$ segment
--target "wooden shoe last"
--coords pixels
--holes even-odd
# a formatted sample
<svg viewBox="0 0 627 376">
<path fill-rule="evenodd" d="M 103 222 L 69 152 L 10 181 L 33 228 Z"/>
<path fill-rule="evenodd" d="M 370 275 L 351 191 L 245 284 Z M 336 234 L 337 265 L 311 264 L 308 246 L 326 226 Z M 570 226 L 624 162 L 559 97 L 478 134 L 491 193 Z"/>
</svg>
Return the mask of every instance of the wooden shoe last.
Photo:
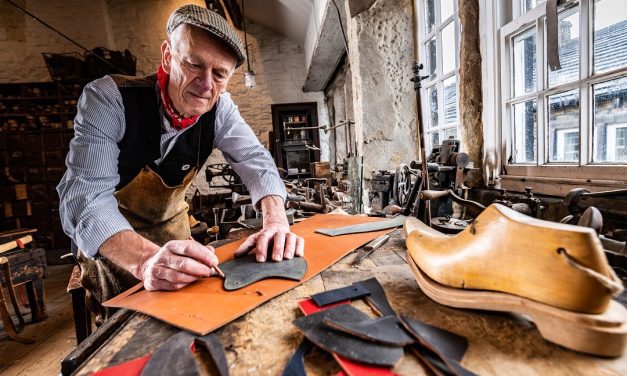
<svg viewBox="0 0 627 376">
<path fill-rule="evenodd" d="M 527 315 L 534 321 L 544 338 L 575 350 L 603 356 L 620 356 L 624 351 L 627 340 L 627 309 L 611 299 L 612 295 L 622 292 L 622 284 L 609 265 L 600 242 L 592 229 L 544 221 L 523 215 L 501 205 L 496 204 L 489 207 L 465 230 L 454 236 L 443 235 L 414 218 L 409 218 L 405 224 L 408 252 L 408 261 L 422 290 L 431 298 L 442 304 L 455 307 L 515 312 Z"/>
</svg>

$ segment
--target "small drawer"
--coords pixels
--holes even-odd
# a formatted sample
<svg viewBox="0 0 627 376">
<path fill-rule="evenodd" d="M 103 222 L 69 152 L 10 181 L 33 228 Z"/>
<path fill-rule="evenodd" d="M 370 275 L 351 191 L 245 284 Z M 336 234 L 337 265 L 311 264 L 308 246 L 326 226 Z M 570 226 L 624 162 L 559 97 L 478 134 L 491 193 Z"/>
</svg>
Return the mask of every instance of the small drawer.
<svg viewBox="0 0 627 376">
<path fill-rule="evenodd" d="M 46 181 L 45 170 L 43 167 L 30 167 L 26 168 L 26 179 L 27 183 L 31 184 L 36 183 L 43 183 Z"/>
<path fill-rule="evenodd" d="M 64 166 L 65 162 L 65 152 L 61 150 L 46 150 L 45 153 L 46 164 L 47 166 L 56 167 L 60 167 Z"/>
<path fill-rule="evenodd" d="M 44 184 L 30 184 L 28 187 L 28 194 L 31 199 L 36 201 L 41 200 L 46 200 L 47 198 L 47 186 Z"/>
</svg>

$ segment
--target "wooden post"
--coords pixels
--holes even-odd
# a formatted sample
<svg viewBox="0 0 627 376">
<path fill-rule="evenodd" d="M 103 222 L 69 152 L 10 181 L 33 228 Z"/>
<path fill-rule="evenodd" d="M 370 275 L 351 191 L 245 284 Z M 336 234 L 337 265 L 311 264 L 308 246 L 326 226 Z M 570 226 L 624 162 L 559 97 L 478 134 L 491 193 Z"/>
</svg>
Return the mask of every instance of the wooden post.
<svg viewBox="0 0 627 376">
<path fill-rule="evenodd" d="M 458 0 L 459 16 L 462 30 L 460 44 L 460 65 L 459 104 L 461 127 L 461 137 L 463 148 L 469 156 L 475 167 L 481 167 L 483 158 L 482 152 L 483 146 L 482 101 L 482 83 L 479 26 L 479 5 L 478 0 Z M 481 187 L 482 181 L 481 169 L 476 172 L 470 173 L 465 184 L 471 187 Z"/>
</svg>

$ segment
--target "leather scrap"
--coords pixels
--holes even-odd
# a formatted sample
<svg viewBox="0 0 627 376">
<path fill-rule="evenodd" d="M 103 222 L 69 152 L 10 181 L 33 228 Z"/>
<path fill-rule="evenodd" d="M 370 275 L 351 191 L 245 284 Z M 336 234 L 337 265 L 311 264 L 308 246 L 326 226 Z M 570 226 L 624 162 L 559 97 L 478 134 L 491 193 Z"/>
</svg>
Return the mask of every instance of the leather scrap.
<svg viewBox="0 0 627 376">
<path fill-rule="evenodd" d="M 393 346 L 404 346 L 414 343 L 416 340 L 406 332 L 398 317 L 394 316 L 387 316 L 385 317 L 356 322 L 346 320 L 348 319 L 335 320 L 328 318 L 323 319 L 323 323 L 330 328 L 334 329 L 353 336 L 377 343 Z"/>
<path fill-rule="evenodd" d="M 475 374 L 462 366 L 459 362 L 463 356 L 467 348 L 467 339 L 442 329 L 431 326 L 403 316 L 401 316 L 401 321 L 405 327 L 419 342 L 412 347 L 412 351 L 437 375 L 448 376 L 472 376 Z"/>
<path fill-rule="evenodd" d="M 335 353 L 332 353 L 334 358 L 342 368 L 345 374 L 353 376 L 395 376 L 396 374 L 391 371 L 390 368 L 370 365 L 359 363 L 343 357 Z M 317 306 L 312 299 L 307 299 L 298 302 L 299 307 L 303 314 L 308 315 L 333 307 L 345 304 L 350 304 L 350 301 L 339 302 L 322 308 Z"/>
<path fill-rule="evenodd" d="M 230 291 L 237 290 L 264 279 L 273 278 L 279 278 L 300 281 L 307 271 L 307 261 L 301 257 L 295 257 L 289 260 L 284 260 L 279 262 L 269 261 L 261 263 L 256 261 L 256 255 L 251 255 L 234 259 L 219 265 L 225 276 L 223 285 L 225 290 Z"/>
<path fill-rule="evenodd" d="M 215 369 L 220 376 L 229 376 L 228 365 L 222 344 L 217 336 L 213 333 L 203 337 L 194 337 L 188 333 L 184 332 L 180 332 L 164 343 L 155 353 L 146 355 L 93 373 L 93 376 L 124 376 L 157 375 L 165 374 L 170 375 L 199 375 L 200 373 L 192 352 L 195 352 L 198 346 L 205 347 L 215 366 Z M 172 359 L 177 359 L 173 364 Z"/>
<path fill-rule="evenodd" d="M 141 372 L 141 376 L 178 375 L 199 375 L 195 360 L 190 349 L 194 337 L 190 334 L 182 331 L 170 338 L 160 347 L 155 352 Z"/>
<path fill-rule="evenodd" d="M 323 323 L 324 318 L 328 318 L 335 321 L 339 320 L 364 321 L 369 318 L 366 314 L 349 305 L 345 304 L 309 315 L 297 319 L 293 322 L 304 335 L 308 339 L 316 345 L 326 351 L 333 352 L 351 360 L 373 365 L 392 367 L 396 366 L 399 362 L 403 355 L 403 348 L 382 345 L 362 340 L 350 335 L 327 328 Z"/>
<path fill-rule="evenodd" d="M 358 247 L 391 230 L 384 230 L 377 232 L 347 235 L 339 238 L 335 238 L 315 233 L 315 229 L 325 227 L 329 228 L 378 221 L 378 218 L 337 215 L 317 215 L 291 226 L 291 231 L 305 239 L 305 253 L 304 258 L 308 264 L 307 271 L 301 282 L 281 279 L 266 279 L 236 291 L 224 291 L 223 281 L 217 278 L 206 278 L 173 292 L 167 291 L 137 291 L 143 286 L 139 284 L 103 304 L 108 307 L 126 308 L 139 311 L 172 325 L 200 335 L 206 334 L 226 324 L 248 312 L 263 303 L 309 280 Z M 223 263 L 233 258 L 233 253 L 245 239 L 216 248 L 218 259 Z M 214 310 L 217 305 L 220 309 Z"/>
<path fill-rule="evenodd" d="M 396 316 L 396 312 L 394 310 L 391 306 L 385 294 L 384 290 L 376 278 L 372 278 L 367 280 L 362 281 L 355 283 L 362 286 L 371 292 L 371 294 L 365 297 L 366 302 L 377 312 L 382 316 L 389 316 L 391 315 Z"/>
<path fill-rule="evenodd" d="M 194 344 L 193 351 L 195 352 L 198 346 L 200 346 L 206 349 L 215 367 L 215 369 L 220 376 L 229 376 L 229 369 L 228 364 L 222 343 L 220 341 L 217 335 L 213 333 L 207 334 L 209 335 L 194 338 Z"/>
<path fill-rule="evenodd" d="M 107 368 L 95 372 L 90 376 L 139 376 L 141 372 L 147 363 L 151 358 L 153 354 L 149 354 L 142 357 L 138 358 Z"/>
<path fill-rule="evenodd" d="M 434 346 L 437 351 L 450 358 L 461 361 L 468 347 L 468 340 L 464 337 L 448 331 L 410 318 L 405 316 L 401 316 L 402 322 L 411 334 L 415 336 L 421 343 L 428 343 Z"/>
<path fill-rule="evenodd" d="M 310 352 L 313 347 L 313 345 L 310 341 L 305 338 L 300 344 L 299 346 L 288 363 L 282 374 L 284 376 L 307 376 L 304 364 L 304 357 Z"/>
<path fill-rule="evenodd" d="M 399 215 L 393 218 L 374 222 L 367 223 L 336 228 L 325 228 L 314 230 L 318 233 L 334 237 L 335 236 L 360 233 L 377 231 L 396 228 L 402 226 L 407 218 L 406 216 Z"/>
<path fill-rule="evenodd" d="M 321 307 L 347 300 L 350 300 L 360 298 L 369 295 L 370 291 L 365 288 L 364 286 L 356 284 L 344 287 L 319 293 L 312 296 L 311 297 L 318 306 Z"/>
<path fill-rule="evenodd" d="M 411 347 L 412 352 L 437 376 L 476 376 L 475 374 L 466 369 L 458 362 L 450 358 L 442 358 L 441 355 L 417 344 Z"/>
</svg>

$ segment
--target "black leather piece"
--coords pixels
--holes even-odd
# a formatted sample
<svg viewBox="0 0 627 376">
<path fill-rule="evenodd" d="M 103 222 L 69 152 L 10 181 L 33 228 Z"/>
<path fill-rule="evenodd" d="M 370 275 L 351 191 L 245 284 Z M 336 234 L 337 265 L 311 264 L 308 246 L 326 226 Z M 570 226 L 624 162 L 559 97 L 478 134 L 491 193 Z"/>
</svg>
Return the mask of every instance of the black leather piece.
<svg viewBox="0 0 627 376">
<path fill-rule="evenodd" d="M 186 332 L 179 332 L 164 343 L 152 356 L 142 371 L 141 376 L 178 375 L 199 375 L 198 369 L 192 353 L 190 347 L 194 337 L 190 334 Z"/>
<path fill-rule="evenodd" d="M 322 323 L 325 317 L 335 321 L 341 320 L 358 322 L 370 319 L 366 314 L 349 305 L 341 305 L 336 307 L 331 308 L 306 316 L 296 319 L 294 323 L 303 334 L 313 343 L 326 351 L 333 352 L 346 358 L 357 362 L 374 365 L 393 367 L 399 362 L 403 355 L 403 348 L 388 346 L 362 340 L 350 335 L 335 330 L 331 330 Z"/>
<path fill-rule="evenodd" d="M 422 344 L 427 343 L 432 345 L 437 351 L 450 358 L 460 361 L 467 350 L 468 342 L 466 338 L 450 332 L 446 330 L 429 325 L 405 316 L 401 316 L 402 321 L 409 332 L 417 338 Z"/>
<path fill-rule="evenodd" d="M 281 376 L 307 376 L 304 364 L 304 357 L 310 352 L 314 345 L 306 338 L 304 338 L 288 363 Z"/>
<path fill-rule="evenodd" d="M 389 303 L 385 294 L 384 290 L 376 278 L 372 278 L 367 280 L 361 281 L 356 283 L 367 289 L 371 294 L 365 297 L 367 303 L 381 315 L 384 316 L 389 316 L 391 315 L 396 316 L 396 313 Z"/>
<path fill-rule="evenodd" d="M 213 361 L 215 368 L 220 376 L 229 376 L 229 369 L 228 364 L 224 350 L 223 346 L 216 334 L 211 333 L 202 337 L 196 337 L 194 340 L 196 346 L 201 346 L 205 348 L 208 352 L 210 356 Z"/>
<path fill-rule="evenodd" d="M 411 347 L 418 357 L 424 360 L 427 365 L 436 375 L 469 376 L 473 376 L 474 374 L 462 366 L 459 362 L 463 356 L 468 346 L 467 339 L 463 337 L 447 331 L 409 318 L 401 315 L 401 321 L 407 330 L 418 339 L 418 343 Z"/>
<path fill-rule="evenodd" d="M 476 376 L 475 374 L 466 369 L 456 360 L 449 358 L 444 358 L 439 354 L 429 349 L 418 344 L 416 344 L 411 348 L 418 358 L 422 360 L 425 365 L 437 376 Z"/>
<path fill-rule="evenodd" d="M 388 316 L 379 318 L 356 322 L 349 321 L 342 319 L 337 321 L 326 317 L 322 322 L 328 327 L 366 340 L 386 345 L 397 346 L 404 346 L 415 342 L 416 340 L 406 332 L 398 317 L 394 316 Z"/>
<path fill-rule="evenodd" d="M 358 284 L 354 284 L 349 286 L 327 291 L 317 294 L 316 294 L 311 297 L 318 306 L 321 307 L 332 304 L 347 300 L 350 300 L 360 298 L 369 295 L 370 291 L 363 286 Z"/>
<path fill-rule="evenodd" d="M 230 291 L 239 289 L 261 280 L 271 278 L 276 278 L 289 279 L 299 281 L 303 278 L 307 270 L 307 263 L 305 259 L 301 257 L 295 257 L 290 260 L 284 260 L 280 262 L 268 261 L 261 263 L 256 261 L 255 255 L 248 256 L 234 259 L 221 264 L 220 267 L 226 277 L 224 281 L 224 289 Z"/>
</svg>

